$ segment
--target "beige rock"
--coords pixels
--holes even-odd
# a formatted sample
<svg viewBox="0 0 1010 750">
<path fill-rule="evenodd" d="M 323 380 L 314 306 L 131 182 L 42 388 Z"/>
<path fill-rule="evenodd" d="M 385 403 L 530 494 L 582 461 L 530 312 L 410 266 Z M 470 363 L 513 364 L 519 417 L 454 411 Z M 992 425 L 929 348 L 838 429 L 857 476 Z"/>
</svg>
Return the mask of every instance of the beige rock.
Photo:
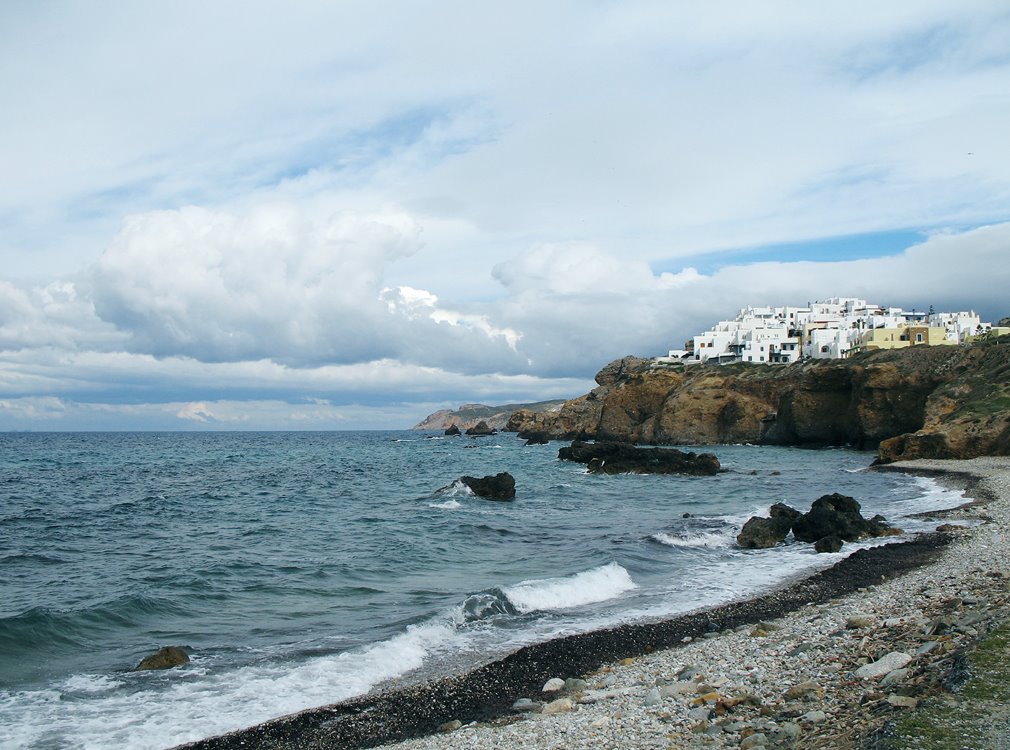
<svg viewBox="0 0 1010 750">
<path fill-rule="evenodd" d="M 570 712 L 574 710 L 575 704 L 572 699 L 566 697 L 557 699 L 546 704 L 542 708 L 541 713 L 545 715 L 553 715 Z"/>
</svg>

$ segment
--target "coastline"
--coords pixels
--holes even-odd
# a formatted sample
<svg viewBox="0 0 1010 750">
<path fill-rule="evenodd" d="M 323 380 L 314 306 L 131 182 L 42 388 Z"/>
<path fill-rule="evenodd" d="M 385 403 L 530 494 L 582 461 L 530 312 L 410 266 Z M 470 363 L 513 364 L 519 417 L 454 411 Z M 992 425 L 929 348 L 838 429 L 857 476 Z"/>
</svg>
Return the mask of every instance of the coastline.
<svg viewBox="0 0 1010 750">
<path fill-rule="evenodd" d="M 852 669 L 872 655 L 868 642 L 897 643 L 921 626 L 933 609 L 959 592 L 970 570 L 1004 570 L 983 539 L 987 526 L 950 534 L 927 534 L 910 541 L 858 551 L 828 569 L 758 597 L 653 623 L 637 623 L 534 644 L 466 673 L 416 685 L 393 687 L 331 706 L 312 709 L 246 729 L 182 746 L 201 749 L 371 747 L 415 737 L 396 746 L 402 750 L 498 747 L 650 747 L 684 746 L 743 747 L 755 733 L 770 743 L 789 748 L 802 736 L 804 747 L 843 747 L 867 713 L 861 703 L 868 691 L 852 689 Z M 970 461 L 915 461 L 887 469 L 945 475 L 970 488 L 977 502 L 935 516 L 989 519 L 1005 534 L 1010 500 L 1010 459 L 974 459 Z M 550 677 L 586 678 L 587 683 L 555 706 L 563 711 L 555 715 L 513 713 L 510 708 L 518 697 L 551 700 L 539 690 Z M 711 688 L 707 694 L 686 694 L 688 681 L 676 679 L 686 665 L 696 665 L 695 687 Z M 1006 581 L 981 575 L 973 588 L 1002 587 L 1001 613 L 1006 615 Z M 816 683 L 811 701 L 809 691 L 795 701 L 783 698 L 783 692 L 806 682 Z M 919 699 L 909 695 L 892 705 L 885 694 L 883 718 Z M 869 619 L 866 628 L 845 628 L 853 613 Z M 453 732 L 430 734 L 449 721 L 462 724 Z M 944 645 L 940 653 L 949 663 L 956 648 Z"/>
</svg>

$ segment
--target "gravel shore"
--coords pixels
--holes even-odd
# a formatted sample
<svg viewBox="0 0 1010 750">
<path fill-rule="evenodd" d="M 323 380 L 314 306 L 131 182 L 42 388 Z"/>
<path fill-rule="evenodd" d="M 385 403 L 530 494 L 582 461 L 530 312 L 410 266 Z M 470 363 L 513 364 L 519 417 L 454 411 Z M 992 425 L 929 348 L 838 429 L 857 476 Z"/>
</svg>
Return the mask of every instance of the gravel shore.
<svg viewBox="0 0 1010 750">
<path fill-rule="evenodd" d="M 637 623 L 536 644 L 462 674 L 427 683 L 394 687 L 335 705 L 315 709 L 187 746 L 196 750 L 384 747 L 399 750 L 506 749 L 601 750 L 605 748 L 874 748 L 1005 748 L 1007 722 L 999 701 L 977 700 L 964 712 L 954 689 L 970 677 L 970 650 L 1010 618 L 1010 458 L 981 458 L 968 461 L 914 461 L 882 468 L 943 476 L 969 490 L 973 502 L 955 510 L 932 514 L 940 531 L 910 541 L 860 550 L 829 569 L 765 595 L 655 623 Z M 971 719 L 970 739 L 958 744 L 928 744 L 902 736 L 907 717 L 918 716 L 938 702 Z M 383 746 L 393 739 L 429 735 Z"/>
<path fill-rule="evenodd" d="M 964 649 L 1007 620 L 1010 571 L 1010 458 L 980 458 L 967 461 L 914 461 L 892 466 L 899 470 L 960 476 L 978 502 L 957 510 L 936 514 L 938 525 L 965 526 L 948 532 L 952 538 L 936 561 L 827 602 L 805 605 L 778 618 L 691 639 L 684 645 L 608 664 L 587 675 L 557 674 L 569 683 L 558 690 L 525 696 L 529 709 L 492 723 L 448 724 L 441 734 L 387 746 L 398 750 L 642 748 L 710 747 L 715 748 L 828 748 L 885 747 L 896 722 L 929 700 L 957 701 L 950 689 L 963 679 Z M 990 724 L 983 706 L 962 707 L 978 716 L 978 731 L 991 737 L 957 747 L 1005 747 L 1006 725 Z"/>
</svg>

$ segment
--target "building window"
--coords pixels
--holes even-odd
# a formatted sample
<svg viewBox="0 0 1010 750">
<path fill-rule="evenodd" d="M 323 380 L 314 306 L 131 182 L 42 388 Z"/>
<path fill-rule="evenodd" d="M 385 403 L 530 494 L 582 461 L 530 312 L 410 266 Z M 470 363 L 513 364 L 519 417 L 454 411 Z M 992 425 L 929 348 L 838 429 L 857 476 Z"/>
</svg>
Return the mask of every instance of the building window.
<svg viewBox="0 0 1010 750">
<path fill-rule="evenodd" d="M 918 343 L 922 343 L 923 341 L 923 334 L 917 332 L 916 337 L 916 342 Z"/>
</svg>

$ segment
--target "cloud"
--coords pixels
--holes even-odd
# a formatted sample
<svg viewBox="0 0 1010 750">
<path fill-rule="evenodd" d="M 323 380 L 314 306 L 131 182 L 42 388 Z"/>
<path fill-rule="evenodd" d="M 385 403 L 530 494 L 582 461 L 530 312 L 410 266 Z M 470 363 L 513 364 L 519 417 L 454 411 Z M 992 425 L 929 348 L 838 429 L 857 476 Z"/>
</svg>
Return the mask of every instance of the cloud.
<svg viewBox="0 0 1010 750">
<path fill-rule="evenodd" d="M 186 403 L 176 412 L 176 416 L 181 419 L 202 423 L 215 422 L 217 418 L 204 402 Z"/>
<path fill-rule="evenodd" d="M 255 403 L 258 424 L 286 424 L 280 413 L 340 411 L 350 422 L 386 404 L 573 395 L 606 360 L 628 353 L 658 354 L 747 303 L 781 304 L 846 294 L 909 307 L 975 307 L 991 318 L 1003 315 L 1010 167 L 1004 126 L 1010 116 L 1010 18 L 999 0 L 923 0 L 917 3 L 739 4 L 512 4 L 491 9 L 455 2 L 425 8 L 384 4 L 304 2 L 283 11 L 264 3 L 222 3 L 214 13 L 186 0 L 171 8 L 136 5 L 64 8 L 57 16 L 28 4 L 6 13 L 0 32 L 0 84 L 13 117 L 0 121 L 0 161 L 19 179 L 0 184 L 0 399 L 44 413 L 174 426 L 240 424 L 239 402 Z M 875 233 L 928 237 L 905 251 L 841 263 L 823 242 L 803 254 L 820 262 L 719 265 L 732 251 Z"/>
</svg>

